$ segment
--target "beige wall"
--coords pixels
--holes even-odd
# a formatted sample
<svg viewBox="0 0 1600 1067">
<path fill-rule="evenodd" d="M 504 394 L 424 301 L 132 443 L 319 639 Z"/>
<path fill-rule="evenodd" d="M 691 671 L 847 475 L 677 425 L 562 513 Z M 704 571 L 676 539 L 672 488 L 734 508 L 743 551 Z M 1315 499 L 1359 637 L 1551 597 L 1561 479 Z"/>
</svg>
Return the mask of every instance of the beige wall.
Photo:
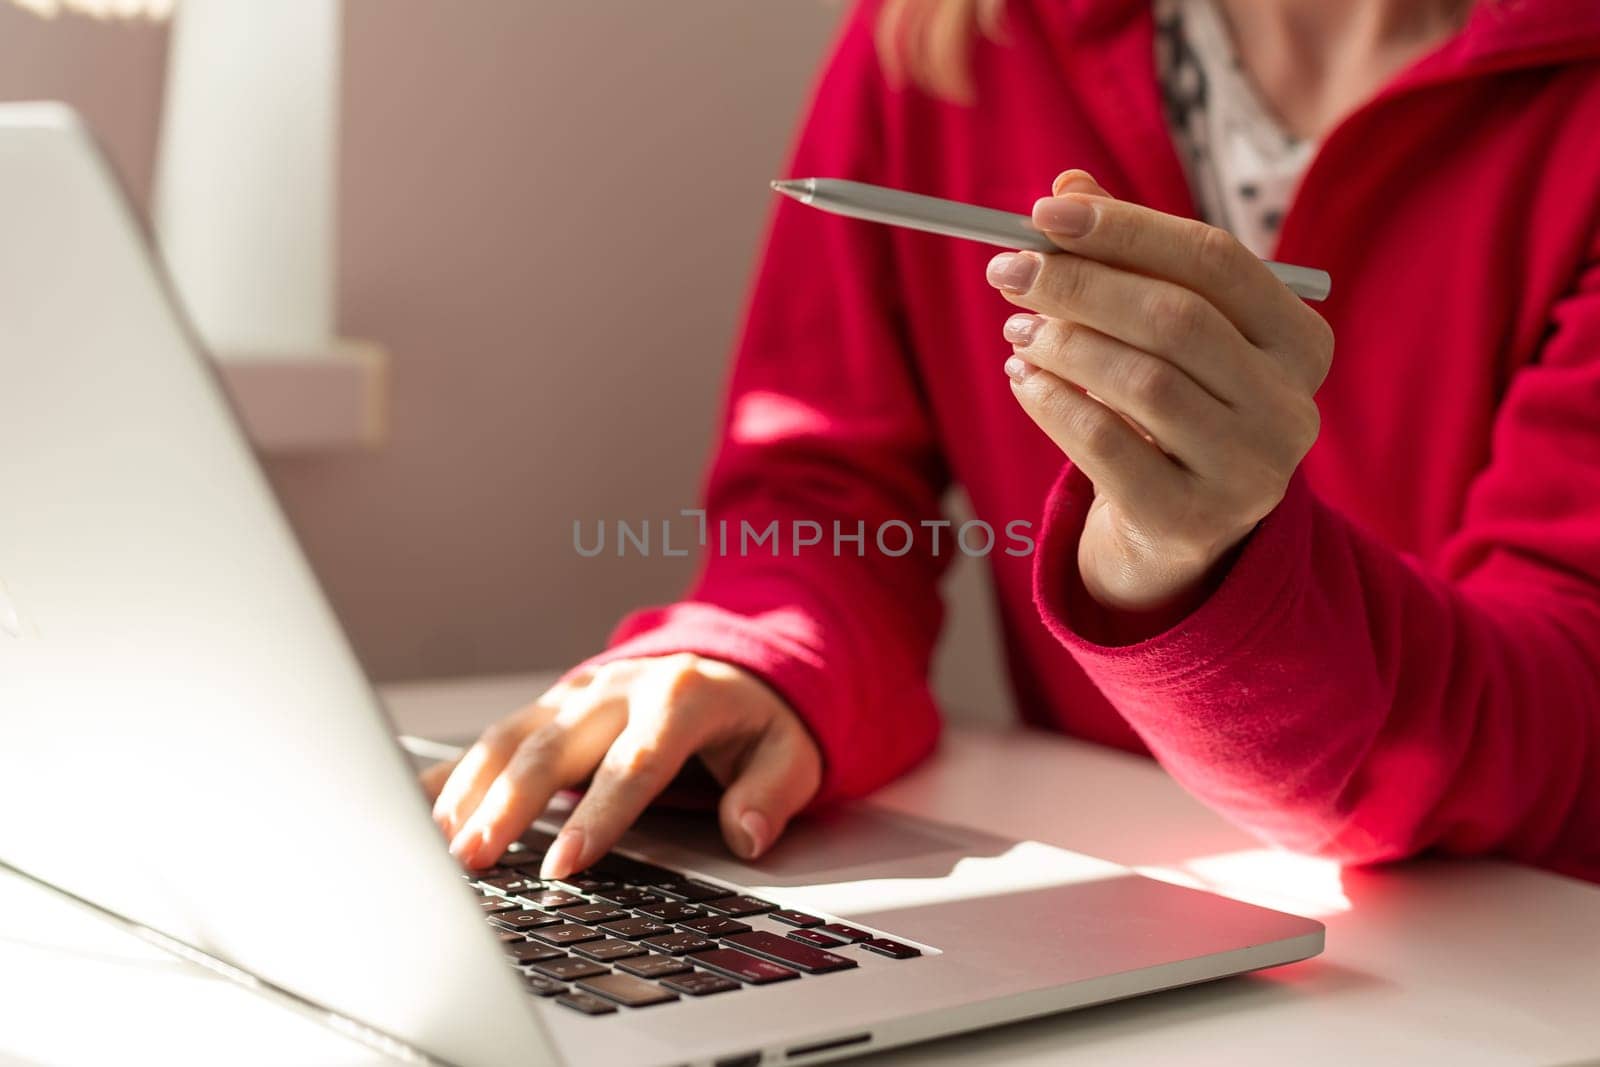
<svg viewBox="0 0 1600 1067">
<path fill-rule="evenodd" d="M 128 21 L 75 18 L 42 19 L 0 0 L 0 100 L 59 99 L 69 101 L 87 118 L 109 150 L 137 202 L 144 204 L 148 199 L 162 91 L 161 72 L 166 50 L 165 29 L 141 20 Z"/>
<path fill-rule="evenodd" d="M 839 5 L 807 0 L 348 0 L 346 22 L 339 269 L 341 331 L 385 343 L 394 359 L 392 436 L 379 452 L 270 460 L 271 475 L 370 672 L 384 679 L 561 666 L 591 651 L 629 606 L 670 599 L 689 577 L 686 560 L 578 558 L 571 546 L 572 519 L 665 517 L 693 503 L 716 412 L 718 386 L 776 174 L 817 61 L 839 18 Z M 103 135 L 140 202 L 148 195 L 166 35 L 150 24 L 37 19 L 0 3 L 0 99 L 52 97 L 73 101 Z M 959 575 L 961 605 L 941 677 L 948 700 L 993 711 L 1001 704 L 977 574 Z"/>
</svg>

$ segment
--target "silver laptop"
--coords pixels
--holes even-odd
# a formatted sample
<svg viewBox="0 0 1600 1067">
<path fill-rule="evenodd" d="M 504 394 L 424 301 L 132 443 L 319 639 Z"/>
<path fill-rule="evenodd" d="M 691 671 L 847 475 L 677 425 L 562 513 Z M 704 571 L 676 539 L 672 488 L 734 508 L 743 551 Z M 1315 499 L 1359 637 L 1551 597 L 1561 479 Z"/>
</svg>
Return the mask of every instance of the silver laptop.
<svg viewBox="0 0 1600 1067">
<path fill-rule="evenodd" d="M 798 825 L 766 862 L 744 867 L 717 846 L 714 826 L 687 816 L 651 815 L 613 855 L 562 884 L 536 881 L 549 823 L 535 826 L 498 869 L 466 876 L 450 859 L 404 753 L 302 554 L 109 169 L 80 121 L 61 105 L 0 105 L 0 811 L 0 862 L 153 940 L 327 1021 L 401 1059 L 462 1065 L 812 1063 L 1296 961 L 1322 950 L 1321 924 L 1143 878 L 1090 857 L 861 808 Z"/>
</svg>

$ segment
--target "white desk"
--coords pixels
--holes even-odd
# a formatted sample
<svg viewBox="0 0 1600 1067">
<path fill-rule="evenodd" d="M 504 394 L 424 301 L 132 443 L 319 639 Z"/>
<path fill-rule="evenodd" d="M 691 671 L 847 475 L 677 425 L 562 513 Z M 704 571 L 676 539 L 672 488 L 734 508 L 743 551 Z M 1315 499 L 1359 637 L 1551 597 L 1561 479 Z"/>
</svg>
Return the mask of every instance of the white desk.
<svg viewBox="0 0 1600 1067">
<path fill-rule="evenodd" d="M 1340 871 L 1328 864 L 1267 852 L 1182 792 L 1152 762 L 1029 731 L 952 729 L 936 759 L 879 795 L 883 804 L 1011 836 L 1046 841 L 1247 899 L 1319 917 L 1328 925 L 1327 952 L 1316 961 L 884 1054 L 866 1061 L 878 1067 L 986 1063 L 1056 1065 L 1071 1052 L 1096 1065 L 1193 1064 L 1551 1064 L 1600 1063 L 1600 887 L 1503 863 L 1430 861 L 1377 871 Z M 32 888 L 0 875 L 0 1064 L 373 1065 L 386 1062 L 329 1031 L 151 949 Z M 460 736 L 538 692 L 534 677 L 391 687 L 385 695 L 402 730 L 432 736 Z"/>
</svg>

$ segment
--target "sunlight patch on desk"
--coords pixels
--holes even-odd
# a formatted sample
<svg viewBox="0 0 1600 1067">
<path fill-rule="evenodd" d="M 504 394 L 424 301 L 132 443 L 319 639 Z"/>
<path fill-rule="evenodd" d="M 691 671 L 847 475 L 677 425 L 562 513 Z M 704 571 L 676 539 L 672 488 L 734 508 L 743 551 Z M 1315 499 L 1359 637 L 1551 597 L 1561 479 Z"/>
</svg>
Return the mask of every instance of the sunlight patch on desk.
<svg viewBox="0 0 1600 1067">
<path fill-rule="evenodd" d="M 1123 877 L 1130 873 L 1124 867 L 1034 841 L 1022 841 L 998 856 L 970 856 L 957 861 L 946 876 L 913 878 L 877 878 L 808 885 L 756 886 L 751 889 L 757 896 L 778 895 L 789 907 L 841 915 L 912 908 Z"/>
<path fill-rule="evenodd" d="M 1342 886 L 1342 869 L 1336 861 L 1265 848 L 1200 857 L 1165 866 L 1143 866 L 1134 868 L 1139 874 L 1184 886 L 1213 892 L 1240 901 L 1312 918 L 1341 913 L 1352 908 Z"/>
</svg>

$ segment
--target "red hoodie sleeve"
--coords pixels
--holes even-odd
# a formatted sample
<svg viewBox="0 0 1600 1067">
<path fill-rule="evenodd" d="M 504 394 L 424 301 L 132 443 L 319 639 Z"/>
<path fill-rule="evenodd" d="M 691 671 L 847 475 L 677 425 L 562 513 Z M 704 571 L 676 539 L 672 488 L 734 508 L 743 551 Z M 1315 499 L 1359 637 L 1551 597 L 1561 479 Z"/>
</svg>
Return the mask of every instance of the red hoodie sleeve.
<svg viewBox="0 0 1600 1067">
<path fill-rule="evenodd" d="M 818 801 L 863 794 L 906 769 L 933 748 L 939 725 L 927 678 L 941 618 L 939 558 L 920 523 L 938 521 L 947 476 L 908 352 L 887 229 L 838 218 L 786 201 L 778 207 L 738 350 L 720 442 L 706 488 L 704 570 L 684 602 L 634 613 L 613 634 L 613 646 L 590 664 L 626 657 L 690 651 L 744 667 L 773 687 L 806 721 L 824 754 L 824 781 Z M 826 69 L 791 165 L 791 173 L 881 181 L 883 83 L 871 38 L 872 3 L 853 13 Z M 901 556 L 904 528 L 891 527 L 881 550 L 875 533 L 891 519 L 906 523 L 917 535 L 915 548 Z M 760 536 L 777 523 L 776 543 L 744 544 L 743 531 Z M 795 522 L 803 523 L 800 540 L 821 536 L 821 543 L 795 551 Z M 843 536 L 835 556 L 835 522 Z"/>
<path fill-rule="evenodd" d="M 1496 420 L 1491 462 L 1472 486 L 1460 527 L 1434 559 L 1409 558 L 1372 539 L 1326 504 L 1297 476 L 1277 510 L 1258 527 L 1217 591 L 1183 623 L 1152 640 L 1126 647 L 1102 647 L 1083 638 L 1095 610 L 1077 578 L 1076 545 L 1091 491 L 1085 477 L 1068 468 L 1050 500 L 1035 570 L 1035 598 L 1047 624 L 1178 780 L 1241 825 L 1287 847 L 1356 862 L 1396 859 L 1432 847 L 1458 853 L 1497 852 L 1591 877 L 1600 876 L 1600 258 L 1598 253 L 1573 293 L 1557 304 L 1540 358 L 1514 376 Z"/>
</svg>

